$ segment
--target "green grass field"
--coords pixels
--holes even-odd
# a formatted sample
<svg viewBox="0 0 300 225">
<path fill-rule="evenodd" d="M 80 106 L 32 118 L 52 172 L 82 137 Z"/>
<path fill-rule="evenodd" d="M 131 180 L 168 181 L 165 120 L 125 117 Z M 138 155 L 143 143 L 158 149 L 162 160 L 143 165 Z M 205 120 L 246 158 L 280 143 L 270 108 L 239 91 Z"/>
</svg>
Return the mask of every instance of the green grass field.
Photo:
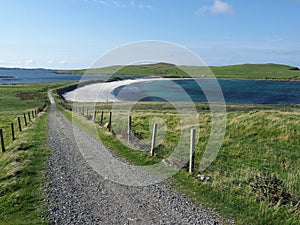
<svg viewBox="0 0 300 225">
<path fill-rule="evenodd" d="M 49 223 L 46 214 L 46 205 L 44 201 L 44 189 L 47 182 L 44 173 L 46 159 L 49 152 L 47 145 L 47 139 L 48 135 L 47 128 L 47 113 L 43 113 L 43 115 L 32 125 L 25 131 L 18 135 L 18 137 L 16 141 L 10 145 L 5 153 L 0 153 L 0 224 L 3 225 L 36 224 L 37 225 Z"/>
<path fill-rule="evenodd" d="M 3 154 L 0 150 L 0 225 L 31 224 L 48 224 L 46 213 L 46 206 L 44 201 L 44 189 L 47 182 L 44 173 L 46 160 L 49 153 L 48 144 L 47 112 L 40 113 L 37 118 L 32 119 L 32 121 L 28 121 L 28 126 L 24 125 L 23 113 L 36 109 L 48 103 L 47 93 L 48 89 L 60 86 L 60 83 L 41 83 L 37 84 L 15 85 L 0 85 L 0 126 L 3 130 L 6 150 Z M 15 132 L 16 140 L 12 142 L 10 122 L 15 124 Z M 20 115 L 23 131 L 19 132 L 16 119 Z"/>
<path fill-rule="evenodd" d="M 213 73 L 215 77 L 220 78 L 248 79 L 266 79 L 289 80 L 300 80 L 300 70 L 295 67 L 285 65 L 273 64 L 247 64 L 227 66 L 210 66 L 209 69 L 205 67 L 189 66 L 176 66 L 171 64 L 161 63 L 156 64 L 143 65 L 121 66 L 115 66 L 103 68 L 96 69 L 80 70 L 58 71 L 58 73 L 66 73 L 81 74 L 85 73 L 92 74 L 106 74 L 127 75 L 148 76 L 171 77 L 179 77 L 183 78 L 194 77 L 211 77 Z"/>
<path fill-rule="evenodd" d="M 1 104 L 0 111 L 0 126 L 3 130 L 5 144 L 8 145 L 12 142 L 11 133 L 11 123 L 15 123 L 14 124 L 16 135 L 18 135 L 19 131 L 17 118 L 20 117 L 21 121 L 21 126 L 25 128 L 25 122 L 23 116 L 24 112 L 29 123 L 28 112 L 29 112 L 32 120 L 32 110 L 36 109 L 44 104 L 48 101 L 45 95 L 41 93 L 44 91 L 39 87 L 35 87 L 31 85 L 2 85 L 0 88 L 0 97 L 1 95 L 0 104 Z"/>
<path fill-rule="evenodd" d="M 185 168 L 167 181 L 175 190 L 186 193 L 196 204 L 200 202 L 214 209 L 226 218 L 234 218 L 237 224 L 287 224 L 299 224 L 300 218 L 299 200 L 300 186 L 299 156 L 300 146 L 300 108 L 296 105 L 285 106 L 281 105 L 274 106 L 270 105 L 228 105 L 227 128 L 222 146 L 215 161 L 202 174 L 211 176 L 213 182 L 203 182 L 188 174 Z M 124 145 L 119 141 L 120 137 L 126 139 L 125 131 L 121 132 L 115 131 L 113 136 L 106 128 L 96 126 L 102 142 L 121 157 L 136 165 L 146 165 L 155 163 L 169 156 L 176 145 L 180 134 L 180 126 L 176 111 L 167 103 L 138 103 L 131 112 L 134 132 L 139 139 L 149 139 L 151 133 L 149 125 L 154 117 L 162 118 L 167 126 L 165 137 L 161 144 L 156 149 L 157 153 L 155 158 L 149 157 L 149 152 L 140 152 Z M 264 198 L 260 190 L 252 188 L 253 183 L 262 179 L 268 186 L 267 177 L 262 176 L 265 171 L 269 176 L 274 176 L 284 183 L 275 187 L 279 188 L 284 187 L 286 192 L 291 195 L 287 204 L 272 203 L 272 199 Z M 211 117 L 206 104 L 197 103 L 197 108 L 199 112 L 200 135 L 196 151 L 196 166 L 200 162 L 210 134 Z M 82 116 L 75 114 L 73 121 L 84 130 L 91 132 L 94 124 L 91 120 L 87 120 Z M 97 123 L 99 123 L 100 111 L 104 111 L 104 123 L 108 122 L 108 116 L 112 104 L 97 104 Z M 140 141 L 141 145 L 150 148 L 150 142 Z M 64 111 L 67 116 L 72 119 L 71 112 Z M 119 123 L 118 118 L 113 116 L 114 124 Z M 193 124 L 184 129 L 189 131 Z M 124 105 L 125 103 L 114 103 Z M 91 107 L 91 103 L 86 106 Z"/>
</svg>

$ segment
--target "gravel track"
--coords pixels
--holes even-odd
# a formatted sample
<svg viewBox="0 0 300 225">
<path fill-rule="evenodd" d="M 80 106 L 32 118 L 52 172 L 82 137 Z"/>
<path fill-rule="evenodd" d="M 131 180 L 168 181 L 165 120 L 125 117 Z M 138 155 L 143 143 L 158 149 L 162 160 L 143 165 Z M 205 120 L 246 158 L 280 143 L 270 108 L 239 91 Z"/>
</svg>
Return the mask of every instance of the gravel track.
<svg viewBox="0 0 300 225">
<path fill-rule="evenodd" d="M 63 225 L 72 224 L 88 225 L 97 224 L 106 224 L 110 225 L 117 224 L 184 224 L 220 224 L 212 217 L 209 209 L 198 208 L 191 204 L 185 196 L 173 193 L 169 187 L 162 184 L 158 184 L 142 187 L 127 186 L 115 183 L 101 176 L 93 170 L 81 155 L 74 137 L 73 128 L 73 124 L 64 117 L 57 109 L 50 95 L 51 103 L 50 114 L 48 123 L 49 131 L 49 145 L 51 149 L 51 153 L 48 159 L 46 174 L 51 181 L 46 190 L 48 209 L 48 213 L 51 223 Z M 86 148 L 92 147 L 91 136 L 86 142 Z M 88 134 L 78 129 L 76 132 L 82 132 L 83 137 Z"/>
</svg>

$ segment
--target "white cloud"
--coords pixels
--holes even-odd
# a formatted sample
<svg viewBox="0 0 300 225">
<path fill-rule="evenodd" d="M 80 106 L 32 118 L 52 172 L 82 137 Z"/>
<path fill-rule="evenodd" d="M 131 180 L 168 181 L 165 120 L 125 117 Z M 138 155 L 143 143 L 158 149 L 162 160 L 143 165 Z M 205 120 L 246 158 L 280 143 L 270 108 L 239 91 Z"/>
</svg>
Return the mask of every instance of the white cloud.
<svg viewBox="0 0 300 225">
<path fill-rule="evenodd" d="M 223 14 L 225 15 L 232 14 L 234 11 L 232 7 L 229 3 L 219 0 L 214 0 L 214 1 L 213 5 L 209 6 L 203 6 L 197 10 L 196 14 L 203 14 L 208 12 L 214 14 Z"/>
<path fill-rule="evenodd" d="M 66 63 L 66 62 L 62 60 L 62 61 L 59 62 L 60 65 L 65 65 Z"/>
<path fill-rule="evenodd" d="M 95 0 L 96 2 L 102 4 L 103 5 L 107 5 L 107 2 L 103 0 Z"/>
<path fill-rule="evenodd" d="M 35 64 L 35 61 L 32 59 L 30 59 L 26 61 L 27 66 L 28 65 L 32 65 Z"/>
<path fill-rule="evenodd" d="M 140 3 L 139 5 L 138 3 L 138 8 L 143 9 L 149 9 L 150 10 L 155 9 L 150 5 Z"/>
<path fill-rule="evenodd" d="M 211 12 L 216 13 L 226 14 L 230 14 L 233 13 L 233 10 L 230 4 L 229 3 L 223 2 L 219 0 L 215 0 L 214 3 L 214 4 L 211 8 Z"/>
</svg>

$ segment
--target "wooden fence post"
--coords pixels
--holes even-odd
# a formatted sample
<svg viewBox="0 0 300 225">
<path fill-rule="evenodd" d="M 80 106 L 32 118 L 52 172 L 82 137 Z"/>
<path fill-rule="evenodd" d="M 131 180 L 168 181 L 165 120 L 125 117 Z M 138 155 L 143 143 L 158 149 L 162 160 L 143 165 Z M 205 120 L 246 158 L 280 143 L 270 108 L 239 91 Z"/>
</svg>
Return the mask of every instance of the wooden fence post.
<svg viewBox="0 0 300 225">
<path fill-rule="evenodd" d="M 96 121 L 96 117 L 97 113 L 96 114 L 96 110 L 95 108 L 93 121 L 95 122 Z"/>
<path fill-rule="evenodd" d="M 25 126 L 27 126 L 26 114 L 25 113 L 23 114 L 24 118 Z"/>
<path fill-rule="evenodd" d="M 103 125 L 103 120 L 104 112 L 102 110 L 101 114 L 100 125 Z"/>
<path fill-rule="evenodd" d="M 4 130 L 0 129 L 0 136 L 1 142 L 2 152 L 5 152 L 5 147 L 3 135 L 3 131 Z"/>
<path fill-rule="evenodd" d="M 21 121 L 20 122 L 20 117 L 18 117 L 18 123 L 20 132 L 22 132 Z"/>
<path fill-rule="evenodd" d="M 15 139 L 14 126 L 14 124 L 12 122 L 11 124 L 12 138 L 13 142 Z"/>
<path fill-rule="evenodd" d="M 110 133 L 112 129 L 111 130 L 112 122 L 112 112 L 110 112 L 109 120 L 109 124 L 108 127 Z"/>
<path fill-rule="evenodd" d="M 151 149 L 150 154 L 151 152 L 151 156 L 154 156 L 155 152 L 156 136 L 157 132 L 157 124 L 154 124 L 153 127 L 152 138 Z"/>
<path fill-rule="evenodd" d="M 128 143 L 130 143 L 130 140 L 131 136 L 130 138 L 131 132 L 131 128 L 132 118 L 130 115 L 128 118 L 128 132 L 127 130 L 128 136 Z"/>
<path fill-rule="evenodd" d="M 34 118 L 34 111 L 32 111 L 32 118 Z"/>
<path fill-rule="evenodd" d="M 193 173 L 194 172 L 194 168 L 195 152 L 195 141 L 196 133 L 196 129 L 191 129 L 190 142 L 190 152 L 189 167 L 189 173 Z"/>
<path fill-rule="evenodd" d="M 31 121 L 30 112 L 28 112 L 28 116 L 30 122 Z"/>
</svg>

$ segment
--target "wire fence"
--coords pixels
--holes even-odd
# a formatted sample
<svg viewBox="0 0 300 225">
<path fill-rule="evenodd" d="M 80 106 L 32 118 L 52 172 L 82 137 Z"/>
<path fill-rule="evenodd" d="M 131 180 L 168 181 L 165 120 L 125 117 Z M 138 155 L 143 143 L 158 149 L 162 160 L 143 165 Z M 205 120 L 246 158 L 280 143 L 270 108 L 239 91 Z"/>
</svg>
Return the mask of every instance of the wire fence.
<svg viewBox="0 0 300 225">
<path fill-rule="evenodd" d="M 8 128 L 4 129 L 5 128 L 0 128 L 0 133 L 1 151 L 4 152 L 7 150 L 7 147 L 10 143 L 15 141 L 18 137 L 18 135 L 34 122 L 38 116 L 38 114 L 42 112 L 46 109 L 48 105 L 46 104 L 45 104 L 39 108 L 27 110 L 10 123 L 10 131 Z"/>
</svg>

